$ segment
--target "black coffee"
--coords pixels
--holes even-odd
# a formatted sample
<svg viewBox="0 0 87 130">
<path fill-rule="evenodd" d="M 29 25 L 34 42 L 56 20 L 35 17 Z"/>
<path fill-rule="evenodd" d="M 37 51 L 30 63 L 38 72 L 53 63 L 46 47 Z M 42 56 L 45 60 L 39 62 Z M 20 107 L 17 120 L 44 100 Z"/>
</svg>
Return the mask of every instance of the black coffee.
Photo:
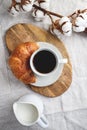
<svg viewBox="0 0 87 130">
<path fill-rule="evenodd" d="M 54 55 L 53 53 L 52 55 L 52 52 L 48 50 L 41 50 L 43 51 L 39 51 L 35 56 L 33 60 L 33 63 L 36 70 L 41 73 L 49 73 L 50 72 L 55 68 L 56 64 L 56 59 Z"/>
</svg>

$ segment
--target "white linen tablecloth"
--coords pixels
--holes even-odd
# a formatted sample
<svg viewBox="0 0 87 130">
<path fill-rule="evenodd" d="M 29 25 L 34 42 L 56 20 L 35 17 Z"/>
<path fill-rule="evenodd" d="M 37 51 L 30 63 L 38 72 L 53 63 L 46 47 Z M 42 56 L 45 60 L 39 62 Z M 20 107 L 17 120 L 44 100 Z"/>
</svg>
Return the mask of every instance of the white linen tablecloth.
<svg viewBox="0 0 87 130">
<path fill-rule="evenodd" d="M 35 22 L 32 18 L 31 14 L 30 13 L 26 13 L 19 15 L 16 17 L 11 17 L 7 11 L 7 9 L 9 5 L 9 0 L 6 1 L 4 0 L 2 4 L 1 6 L 0 4 L 0 26 L 1 24 L 0 31 L 0 79 L 0 123 L 7 122 L 8 122 L 9 114 L 13 114 L 12 111 L 12 104 L 21 96 L 32 93 L 38 95 L 43 100 L 45 108 L 45 114 L 52 114 L 58 112 L 62 112 L 61 116 L 59 113 L 59 117 L 66 118 L 66 120 L 68 116 L 73 119 L 72 113 L 68 113 L 68 111 L 72 111 L 80 109 L 84 109 L 87 108 L 87 93 L 86 95 L 87 87 L 87 34 L 83 33 L 79 34 L 75 33 L 73 33 L 71 37 L 69 37 L 61 36 L 60 38 L 63 42 L 69 54 L 73 69 L 73 78 L 72 83 L 69 89 L 62 95 L 58 97 L 54 98 L 50 98 L 42 96 L 34 92 L 30 89 L 28 88 L 22 83 L 15 78 L 9 68 L 7 62 L 9 56 L 8 51 L 5 44 L 5 33 L 7 29 L 11 26 L 15 24 L 20 22 L 31 23 L 42 28 L 44 28 L 47 23 L 46 22 Z M 56 0 L 54 1 L 50 1 L 50 10 L 57 13 L 64 15 L 68 15 L 76 11 L 74 10 L 87 8 L 87 2 L 84 0 L 62 0 L 60 1 Z M 12 115 L 11 119 L 15 120 L 14 119 L 14 116 Z M 51 21 L 47 19 L 48 24 Z M 65 112 L 67 112 L 66 117 L 65 116 Z M 55 119 L 59 119 L 56 117 L 55 115 Z M 49 117 L 48 115 L 48 119 L 50 120 Z M 87 128 L 87 126 L 84 127 Z M 31 128 L 34 129 L 34 127 Z M 78 120 L 77 123 L 78 125 Z M 63 129 L 65 128 L 64 126 Z M 3 129 L 4 130 L 4 126 Z"/>
</svg>

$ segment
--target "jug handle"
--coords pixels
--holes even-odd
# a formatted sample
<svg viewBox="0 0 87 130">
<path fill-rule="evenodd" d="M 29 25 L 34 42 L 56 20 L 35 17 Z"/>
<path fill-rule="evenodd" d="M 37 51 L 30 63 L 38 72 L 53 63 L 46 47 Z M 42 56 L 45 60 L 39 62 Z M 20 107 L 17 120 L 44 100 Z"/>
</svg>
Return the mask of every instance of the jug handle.
<svg viewBox="0 0 87 130">
<path fill-rule="evenodd" d="M 43 113 L 42 115 L 38 121 L 37 123 L 43 128 L 47 128 L 49 125 L 48 121 Z"/>
</svg>

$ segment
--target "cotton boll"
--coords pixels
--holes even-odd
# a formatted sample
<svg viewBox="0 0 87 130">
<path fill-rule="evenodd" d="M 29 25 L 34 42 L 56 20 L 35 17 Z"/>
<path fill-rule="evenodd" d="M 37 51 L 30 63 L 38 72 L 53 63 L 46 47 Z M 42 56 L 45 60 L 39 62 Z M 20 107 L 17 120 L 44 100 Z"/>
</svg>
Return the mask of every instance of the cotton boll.
<svg viewBox="0 0 87 130">
<path fill-rule="evenodd" d="M 10 11 L 10 14 L 14 15 L 12 16 L 17 16 L 19 14 L 19 10 L 18 12 L 13 6 Z"/>
<path fill-rule="evenodd" d="M 32 4 L 28 3 L 30 4 L 26 4 L 22 6 L 23 10 L 27 12 L 28 12 L 32 10 Z"/>
<path fill-rule="evenodd" d="M 62 33 L 57 29 L 55 27 L 55 30 L 51 24 L 49 27 L 49 29 L 50 33 L 54 35 L 58 36 Z"/>
<path fill-rule="evenodd" d="M 72 24 L 69 20 L 69 22 L 65 22 L 62 26 L 62 30 L 64 35 L 67 36 L 71 36 L 72 32 Z"/>
<path fill-rule="evenodd" d="M 44 13 L 42 11 L 38 10 L 37 11 L 36 13 L 38 18 L 43 18 L 44 17 Z"/>
<path fill-rule="evenodd" d="M 44 18 L 45 17 L 43 12 L 39 10 L 35 11 L 37 10 L 33 10 L 32 15 L 36 21 L 42 21 Z"/>
<path fill-rule="evenodd" d="M 67 32 L 62 33 L 66 36 L 71 36 L 72 34 L 72 30 L 71 30 Z"/>
<path fill-rule="evenodd" d="M 59 30 L 56 29 L 52 30 L 54 31 L 50 30 L 51 34 L 52 34 L 57 37 L 60 38 L 62 34 Z"/>
<path fill-rule="evenodd" d="M 70 30 L 72 30 L 72 24 L 70 22 L 66 22 L 62 27 L 62 29 L 65 33 L 66 32 Z"/>
<path fill-rule="evenodd" d="M 61 39 L 63 35 L 58 29 L 54 29 L 54 34 L 56 37 Z"/>
<path fill-rule="evenodd" d="M 40 2 L 40 7 L 45 9 L 49 9 L 49 2 L 42 2 L 41 4 Z"/>
<path fill-rule="evenodd" d="M 15 7 L 17 11 L 20 11 L 20 5 L 16 5 Z"/>
<path fill-rule="evenodd" d="M 73 26 L 73 31 L 78 32 L 83 32 L 85 29 L 85 27 L 81 26 L 75 27 L 77 26 Z"/>
<path fill-rule="evenodd" d="M 58 29 L 54 29 L 54 31 L 53 31 L 56 36 L 60 36 L 61 34 L 61 33 Z"/>
<path fill-rule="evenodd" d="M 69 18 L 65 16 L 66 17 L 62 17 L 59 21 L 60 26 L 61 25 L 65 22 L 70 22 L 70 19 Z"/>
<path fill-rule="evenodd" d="M 32 14 L 33 17 L 40 18 L 44 18 L 44 13 L 42 11 L 38 10 L 36 11 L 35 9 Z"/>
<path fill-rule="evenodd" d="M 87 13 L 81 13 L 80 15 L 83 19 L 87 21 Z"/>
<path fill-rule="evenodd" d="M 85 26 L 86 22 L 87 21 L 80 16 L 76 18 L 75 24 L 78 26 Z"/>
</svg>

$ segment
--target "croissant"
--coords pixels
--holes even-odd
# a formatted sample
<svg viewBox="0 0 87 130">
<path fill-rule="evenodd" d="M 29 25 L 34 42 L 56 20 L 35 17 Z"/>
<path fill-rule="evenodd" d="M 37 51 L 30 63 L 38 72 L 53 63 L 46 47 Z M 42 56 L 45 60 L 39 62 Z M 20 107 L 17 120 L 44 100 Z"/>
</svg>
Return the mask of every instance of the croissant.
<svg viewBox="0 0 87 130">
<path fill-rule="evenodd" d="M 8 63 L 13 73 L 16 77 L 17 78 L 23 82 L 23 83 L 28 84 L 36 82 L 36 78 L 30 67 L 29 60 L 30 62 L 30 58 L 33 52 L 37 50 L 39 47 L 36 43 L 30 42 L 25 42 L 27 43 L 22 43 L 17 46 L 14 50 L 9 58 Z"/>
</svg>

